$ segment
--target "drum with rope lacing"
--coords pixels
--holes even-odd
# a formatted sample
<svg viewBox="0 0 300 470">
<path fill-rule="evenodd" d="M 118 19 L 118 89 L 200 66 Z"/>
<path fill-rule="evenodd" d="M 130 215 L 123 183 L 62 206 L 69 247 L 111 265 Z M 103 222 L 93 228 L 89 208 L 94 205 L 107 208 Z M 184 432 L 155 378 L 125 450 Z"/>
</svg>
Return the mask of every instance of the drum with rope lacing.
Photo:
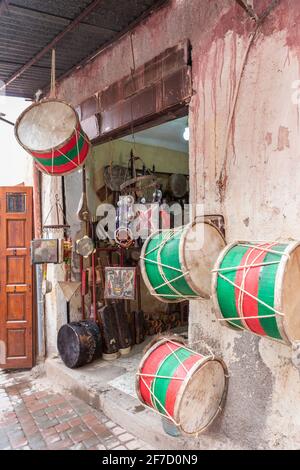
<svg viewBox="0 0 300 470">
<path fill-rule="evenodd" d="M 300 242 L 290 242 L 286 243 L 276 242 L 271 243 L 261 242 L 234 242 L 221 252 L 213 271 L 212 284 L 213 297 L 216 313 L 220 323 L 234 328 L 247 330 L 257 335 L 266 337 L 289 344 L 300 340 Z"/>
<path fill-rule="evenodd" d="M 30 106 L 21 114 L 16 123 L 15 128 L 15 136 L 20 145 L 34 158 L 37 168 L 44 173 L 53 176 L 60 176 L 71 173 L 83 165 L 89 153 L 91 146 L 89 139 L 83 131 L 80 124 L 78 115 L 72 106 L 56 99 L 47 99 Z"/>
<path fill-rule="evenodd" d="M 186 226 L 168 230 L 156 231 L 145 241 L 141 255 L 141 270 L 144 281 L 151 294 L 163 302 L 171 303 L 180 302 L 189 299 L 210 298 L 211 292 L 211 271 L 220 252 L 225 247 L 225 241 L 220 231 L 211 223 L 207 221 L 197 221 Z"/>
<path fill-rule="evenodd" d="M 186 346 L 183 339 L 179 337 L 162 337 L 155 340 L 145 352 L 136 375 L 136 392 L 138 397 L 143 404 L 168 419 L 183 433 L 189 435 L 196 435 L 205 430 L 216 418 L 224 406 L 228 387 L 228 374 L 226 366 L 222 360 L 212 354 L 204 355 L 197 353 Z"/>
</svg>

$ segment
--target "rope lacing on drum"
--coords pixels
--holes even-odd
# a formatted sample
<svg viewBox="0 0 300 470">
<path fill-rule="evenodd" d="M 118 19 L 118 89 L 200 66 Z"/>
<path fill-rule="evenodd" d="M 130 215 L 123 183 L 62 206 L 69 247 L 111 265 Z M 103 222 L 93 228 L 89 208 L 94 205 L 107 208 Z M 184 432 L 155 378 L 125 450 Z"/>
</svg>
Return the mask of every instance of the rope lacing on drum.
<svg viewBox="0 0 300 470">
<path fill-rule="evenodd" d="M 182 377 L 177 377 L 163 376 L 152 374 L 148 374 L 137 372 L 136 374 L 141 380 L 149 392 L 151 397 L 151 401 L 153 406 L 153 409 L 143 401 L 144 406 L 155 412 L 161 416 L 165 418 L 167 416 L 173 424 L 180 428 L 181 428 L 181 424 L 176 421 L 161 402 L 155 395 L 153 391 L 146 382 L 144 378 L 146 377 L 155 379 L 178 380 L 184 382 L 188 376 Z M 187 374 L 190 372 L 185 366 L 183 362 L 176 353 L 176 350 L 173 350 L 168 343 L 181 347 L 195 355 L 199 356 L 200 359 L 206 360 L 208 358 L 201 354 L 191 349 L 184 344 L 177 343 L 171 339 L 166 337 L 162 337 L 161 339 L 166 341 L 166 343 L 171 352 L 167 355 L 165 359 L 166 359 L 174 355 L 179 363 L 183 368 Z M 211 354 L 210 359 L 215 361 L 215 356 L 212 352 L 209 346 L 203 341 L 201 341 L 207 348 Z M 158 404 L 162 408 L 165 414 L 161 413 L 158 408 Z M 219 404 L 218 411 L 222 411 L 222 404 Z M 224 376 L 228 379 L 228 374 Z"/>
<path fill-rule="evenodd" d="M 278 316 L 284 317 L 284 314 L 244 289 L 246 278 L 251 269 L 251 268 L 271 265 L 280 264 L 281 260 L 269 262 L 256 263 L 256 262 L 263 252 L 272 253 L 281 256 L 285 256 L 289 258 L 289 254 L 272 249 L 270 248 L 278 243 L 273 242 L 268 244 L 258 245 L 239 243 L 238 246 L 247 247 L 251 249 L 246 258 L 246 263 L 242 266 L 235 266 L 223 268 L 220 268 L 212 270 L 213 273 L 217 273 L 217 275 L 236 288 L 239 292 L 238 302 L 237 308 L 239 317 L 225 318 L 218 318 L 218 321 L 223 322 L 227 322 L 241 320 L 245 327 L 248 329 L 247 325 L 244 324 L 244 320 L 271 318 Z M 274 312 L 274 314 L 249 316 L 244 316 L 243 310 L 244 296 L 247 295 L 268 309 Z M 243 269 L 243 278 L 240 286 L 221 273 L 222 272 L 227 272 L 240 270 Z M 254 258 L 253 263 L 247 264 L 250 256 L 255 250 L 259 250 L 259 254 Z M 235 323 L 236 327 L 243 329 L 244 328 Z"/>
<path fill-rule="evenodd" d="M 145 255 L 140 257 L 140 259 L 158 266 L 159 272 L 164 282 L 158 286 L 152 288 L 151 295 L 158 295 L 161 297 L 173 297 L 182 298 L 188 300 L 190 299 L 193 300 L 199 296 L 195 295 L 185 295 L 179 292 L 173 285 L 173 283 L 183 278 L 191 272 L 189 271 L 182 271 L 182 269 L 176 268 L 170 265 L 161 262 L 161 252 L 166 243 L 174 238 L 178 232 L 180 232 L 184 227 L 179 227 L 169 231 L 165 234 L 163 230 L 160 230 L 156 233 L 163 233 L 163 238 L 160 244 L 148 251 Z M 181 274 L 172 280 L 168 280 L 162 268 L 166 268 L 180 273 Z M 168 286 L 175 294 L 164 294 L 156 292 L 164 286 Z M 149 259 L 146 257 L 157 250 L 158 261 Z"/>
</svg>

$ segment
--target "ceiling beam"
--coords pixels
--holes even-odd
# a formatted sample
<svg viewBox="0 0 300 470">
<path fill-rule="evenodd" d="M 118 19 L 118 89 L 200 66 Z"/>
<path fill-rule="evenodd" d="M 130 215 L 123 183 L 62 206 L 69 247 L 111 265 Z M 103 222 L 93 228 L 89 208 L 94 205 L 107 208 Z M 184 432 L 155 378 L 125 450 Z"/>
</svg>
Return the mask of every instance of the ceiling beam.
<svg viewBox="0 0 300 470">
<path fill-rule="evenodd" d="M 9 7 L 9 12 L 21 16 L 25 16 L 29 18 L 36 19 L 37 21 L 44 20 L 57 26 L 60 25 L 64 27 L 68 26 L 72 21 L 72 19 L 67 17 L 50 13 L 27 7 L 16 5 L 12 2 Z M 81 27 L 86 30 L 96 34 L 111 33 L 115 33 L 119 31 L 119 30 L 101 26 L 90 24 L 83 21 L 80 24 Z"/>
<path fill-rule="evenodd" d="M 103 0 L 93 0 L 69 25 L 56 36 L 53 40 L 31 59 L 19 69 L 9 78 L 5 84 L 0 87 L 0 92 L 7 87 L 17 79 L 33 65 L 39 61 L 43 57 L 53 48 L 70 32 L 79 25 L 79 23 L 99 7 Z"/>
<path fill-rule="evenodd" d="M 134 20 L 125 28 L 117 34 L 110 40 L 106 42 L 96 51 L 89 55 L 66 72 L 57 79 L 57 82 L 63 80 L 71 75 L 72 73 L 77 71 L 93 60 L 111 46 L 119 41 L 125 36 L 146 18 L 156 11 L 162 8 L 170 2 L 170 0 L 157 0 L 155 4 L 146 9 L 139 17 Z M 43 93 L 48 92 L 49 88 L 48 86 L 47 88 L 43 89 Z"/>
<path fill-rule="evenodd" d="M 7 60 L 2 60 L 0 57 L 0 68 L 2 64 L 5 65 L 20 66 L 24 65 L 20 62 L 11 61 Z M 51 68 L 51 66 L 32 65 L 33 68 L 39 69 L 43 69 L 50 70 Z M 63 71 L 64 69 L 57 67 L 56 66 L 56 70 L 59 71 Z"/>
</svg>

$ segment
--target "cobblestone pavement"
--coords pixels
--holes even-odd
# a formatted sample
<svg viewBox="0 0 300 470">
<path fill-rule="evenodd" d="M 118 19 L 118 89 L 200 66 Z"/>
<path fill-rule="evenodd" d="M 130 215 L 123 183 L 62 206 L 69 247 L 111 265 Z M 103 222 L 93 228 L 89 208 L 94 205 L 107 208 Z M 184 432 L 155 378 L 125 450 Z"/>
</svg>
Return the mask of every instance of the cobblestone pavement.
<svg viewBox="0 0 300 470">
<path fill-rule="evenodd" d="M 148 445 L 108 419 L 104 414 L 95 410 L 80 400 L 68 394 L 62 394 L 52 390 L 49 385 L 40 380 L 33 380 L 29 372 L 14 372 L 8 373 L 0 370 L 0 450 L 63 450 L 122 450 L 151 449 Z"/>
</svg>

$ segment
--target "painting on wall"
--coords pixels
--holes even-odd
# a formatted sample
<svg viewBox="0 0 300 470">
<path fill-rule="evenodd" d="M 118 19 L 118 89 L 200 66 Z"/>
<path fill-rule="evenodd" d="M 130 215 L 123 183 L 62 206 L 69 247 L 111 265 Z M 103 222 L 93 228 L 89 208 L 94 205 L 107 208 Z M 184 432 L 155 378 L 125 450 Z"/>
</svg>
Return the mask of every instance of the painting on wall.
<svg viewBox="0 0 300 470">
<path fill-rule="evenodd" d="M 106 299 L 116 299 L 135 300 L 136 288 L 136 268 L 126 267 L 105 267 L 105 293 L 104 295 Z"/>
<path fill-rule="evenodd" d="M 63 240 L 57 239 L 36 239 L 31 241 L 31 258 L 32 264 L 58 264 L 62 263 L 63 259 Z"/>
</svg>

